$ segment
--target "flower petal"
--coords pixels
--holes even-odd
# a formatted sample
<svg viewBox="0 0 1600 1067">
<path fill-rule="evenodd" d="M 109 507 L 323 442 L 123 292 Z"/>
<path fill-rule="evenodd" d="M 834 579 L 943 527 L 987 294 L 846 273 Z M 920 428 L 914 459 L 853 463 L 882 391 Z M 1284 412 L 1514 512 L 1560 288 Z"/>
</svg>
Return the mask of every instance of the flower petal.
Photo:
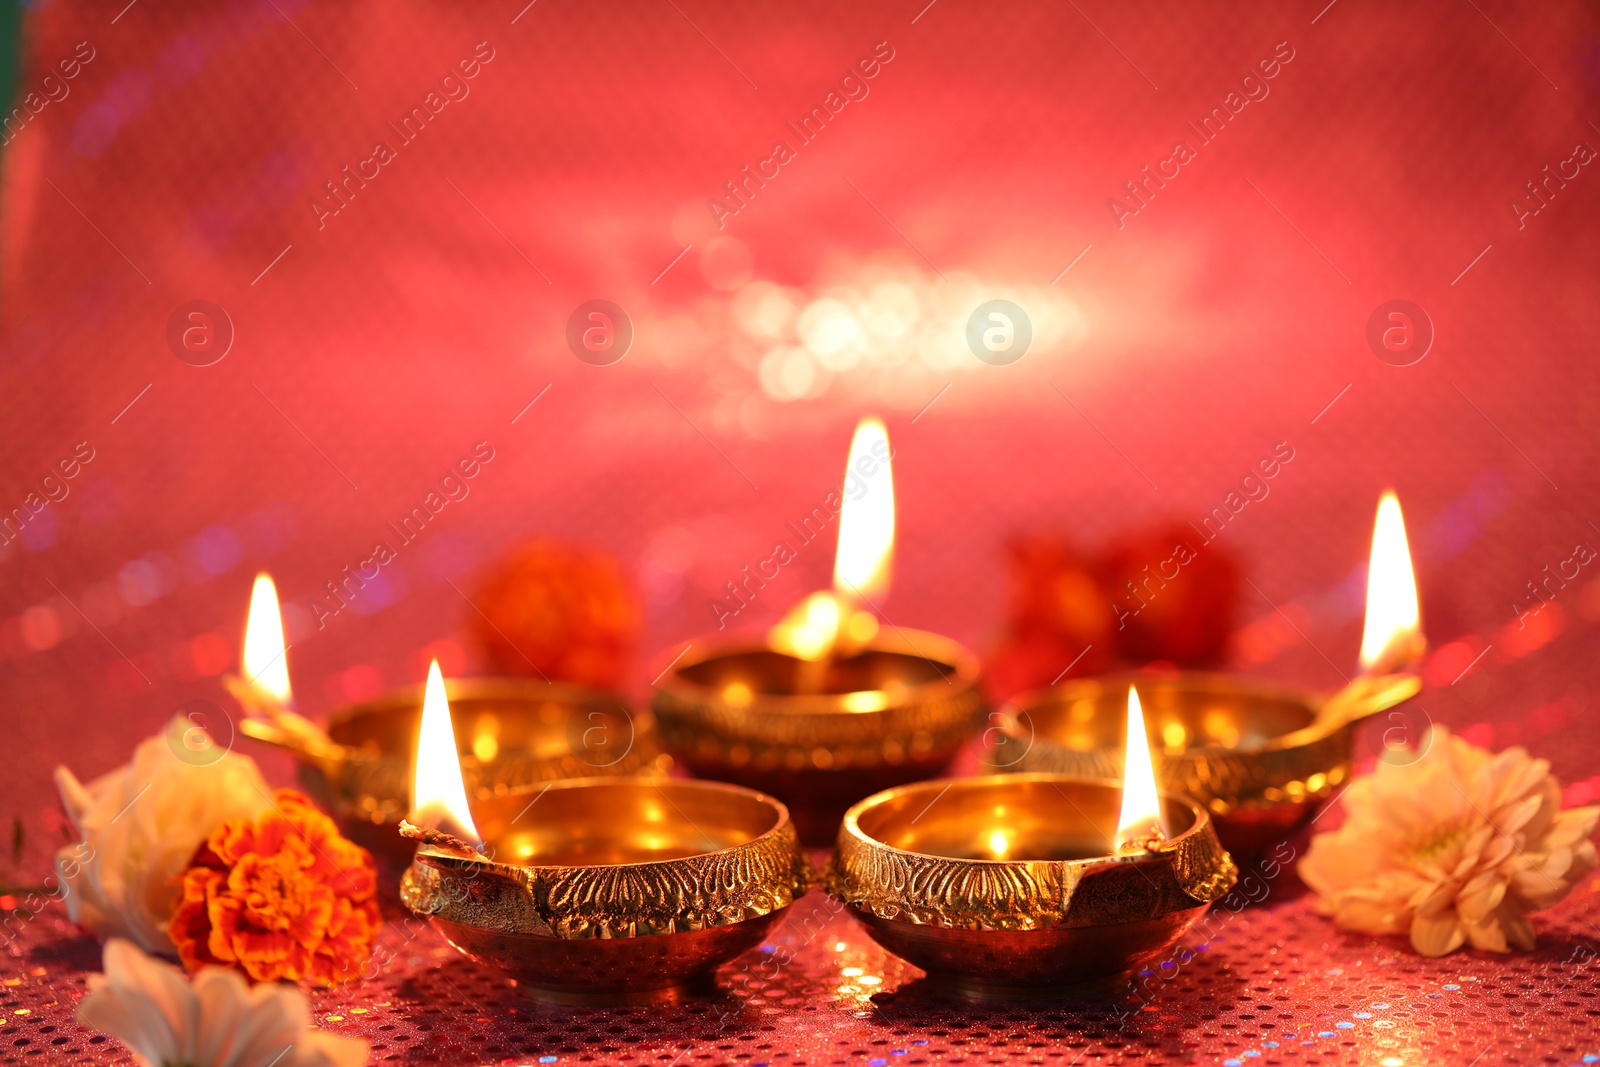
<svg viewBox="0 0 1600 1067">
<path fill-rule="evenodd" d="M 231 1050 L 244 1023 L 248 1007 L 248 987 L 242 977 L 232 970 L 220 967 L 207 967 L 196 976 L 193 985 L 200 1011 L 194 1027 L 188 1037 L 185 1063 L 223 1065 L 231 1060 Z"/>
<path fill-rule="evenodd" d="M 1456 903 L 1457 910 L 1464 922 L 1470 924 L 1481 921 L 1499 907 L 1508 890 L 1509 881 L 1493 870 L 1482 873 L 1462 888 Z"/>
<path fill-rule="evenodd" d="M 1446 882 L 1422 887 L 1413 899 L 1413 908 L 1417 914 L 1431 919 L 1454 907 L 1457 893 L 1454 883 Z"/>
<path fill-rule="evenodd" d="M 73 773 L 63 765 L 58 765 L 55 769 L 53 775 L 63 806 L 71 820 L 82 834 L 85 819 L 94 806 L 94 797 L 88 789 L 82 785 Z"/>
<path fill-rule="evenodd" d="M 1342 928 L 1359 932 L 1381 935 L 1399 934 L 1407 930 L 1411 921 L 1411 911 L 1401 906 L 1391 897 L 1360 896 L 1350 892 L 1332 903 L 1334 921 Z"/>
<path fill-rule="evenodd" d="M 154 1064 L 182 1062 L 181 1034 L 189 1014 L 184 1003 L 193 997 L 178 970 L 144 955 L 134 944 L 122 939 L 111 939 L 104 949 L 105 978 L 91 985 L 92 992 L 79 1003 L 78 1016 L 87 1025 L 117 1037 L 134 1052 Z"/>
<path fill-rule="evenodd" d="M 1507 954 L 1510 950 L 1505 934 L 1497 917 L 1491 915 L 1479 921 L 1470 921 L 1465 923 L 1465 929 L 1472 946 L 1476 949 Z"/>
<path fill-rule="evenodd" d="M 1544 802 L 1542 797 L 1535 795 L 1505 806 L 1498 811 L 1494 820 L 1496 827 L 1505 834 L 1514 836 L 1528 824 L 1538 812 Z"/>
<path fill-rule="evenodd" d="M 1600 805 L 1564 810 L 1554 817 L 1550 828 L 1544 836 L 1543 841 L 1546 847 L 1562 847 L 1572 845 L 1591 836 L 1600 820 Z"/>
<path fill-rule="evenodd" d="M 305 1035 L 310 1021 L 309 1005 L 305 995 L 296 987 L 262 983 L 250 991 L 250 1009 L 245 1029 L 241 1033 L 237 1051 L 230 1067 L 271 1067 L 273 1062 Z"/>
<path fill-rule="evenodd" d="M 1413 919 L 1410 930 L 1410 939 L 1413 946 L 1422 955 L 1432 957 L 1443 956 L 1460 948 L 1465 940 L 1465 932 L 1458 917 L 1452 910 L 1431 918 L 1419 916 Z"/>
<path fill-rule="evenodd" d="M 1508 940 L 1515 947 L 1523 951 L 1532 951 L 1536 943 L 1536 937 L 1531 923 L 1524 914 L 1508 901 L 1498 910 L 1498 918 Z"/>
</svg>

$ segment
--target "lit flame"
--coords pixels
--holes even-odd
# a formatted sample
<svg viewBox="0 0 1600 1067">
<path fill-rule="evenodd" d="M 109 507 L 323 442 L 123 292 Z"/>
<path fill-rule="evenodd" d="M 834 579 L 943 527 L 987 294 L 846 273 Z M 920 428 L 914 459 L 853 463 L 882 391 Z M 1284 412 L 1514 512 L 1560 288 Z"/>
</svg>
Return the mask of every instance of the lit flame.
<svg viewBox="0 0 1600 1067">
<path fill-rule="evenodd" d="M 1360 662 L 1364 670 L 1371 672 L 1392 671 L 1407 665 L 1417 655 L 1420 638 L 1418 593 L 1400 504 L 1393 491 L 1386 491 L 1380 500 L 1375 522 L 1368 576 L 1365 622 L 1360 653 Z"/>
<path fill-rule="evenodd" d="M 877 617 L 857 605 L 885 594 L 889 588 L 894 538 L 894 498 L 887 432 L 880 419 L 866 418 L 859 423 L 852 440 L 844 481 L 834 573 L 834 591 L 812 593 L 793 608 L 770 631 L 769 642 L 774 649 L 813 663 L 827 658 L 841 641 L 847 647 L 864 645 L 878 633 Z"/>
<path fill-rule="evenodd" d="M 859 423 L 851 443 L 840 516 L 834 575 L 835 590 L 842 596 L 870 600 L 888 591 L 894 542 L 895 506 L 887 430 L 879 418 L 866 418 Z"/>
<path fill-rule="evenodd" d="M 273 580 L 267 573 L 261 573 L 255 577 L 245 628 L 242 657 L 242 669 L 246 682 L 279 704 L 287 705 L 292 699 L 286 656 L 284 633 L 278 598 Z"/>
<path fill-rule="evenodd" d="M 1118 826 L 1113 844 L 1119 851 L 1125 845 L 1146 840 L 1153 834 L 1166 837 L 1151 753 L 1146 733 L 1141 704 L 1135 688 L 1129 689 L 1122 798 Z"/>
<path fill-rule="evenodd" d="M 410 821 L 424 828 L 443 830 L 471 842 L 478 842 L 479 838 L 469 810 L 448 703 L 439 666 L 435 658 L 429 669 L 417 742 L 412 791 L 413 800 Z"/>
</svg>

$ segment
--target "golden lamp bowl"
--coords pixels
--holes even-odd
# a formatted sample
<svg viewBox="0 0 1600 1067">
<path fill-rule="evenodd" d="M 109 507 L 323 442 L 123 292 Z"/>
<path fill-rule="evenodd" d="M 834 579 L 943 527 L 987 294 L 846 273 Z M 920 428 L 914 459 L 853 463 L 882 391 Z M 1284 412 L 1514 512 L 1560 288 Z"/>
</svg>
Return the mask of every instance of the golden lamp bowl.
<svg viewBox="0 0 1600 1067">
<path fill-rule="evenodd" d="M 467 796 L 477 801 L 568 778 L 667 774 L 673 760 L 662 751 L 651 713 L 632 709 L 619 697 L 575 685 L 504 678 L 469 678 L 445 682 Z M 415 749 L 423 698 L 422 686 L 333 712 L 325 727 L 331 745 L 299 738 L 265 719 L 247 719 L 240 728 L 251 737 L 287 749 L 298 759 L 301 782 L 335 817 L 345 835 L 400 868 L 411 861 L 414 846 L 398 836 L 398 823 L 409 811 Z"/>
<path fill-rule="evenodd" d="M 969 996 L 1000 998 L 1050 997 L 1107 988 L 1116 976 L 1163 957 L 1238 877 L 1234 863 L 1219 842 L 1205 810 L 1183 797 L 1161 796 L 1170 837 L 1153 849 L 1113 855 L 1111 840 L 1119 815 L 1122 788 L 1117 781 L 1048 774 L 1016 774 L 915 783 L 880 793 L 850 808 L 839 831 L 837 849 L 826 874 L 827 888 L 850 908 L 881 946 Z"/>
<path fill-rule="evenodd" d="M 707 985 L 716 967 L 759 945 L 790 903 L 807 890 L 812 876 L 785 806 L 769 796 L 733 785 L 677 779 L 573 779 L 472 804 L 487 860 L 423 845 L 401 881 L 401 900 L 415 913 L 429 918 L 453 946 L 471 958 L 500 968 L 536 999 L 571 1005 L 668 1002 Z"/>
<path fill-rule="evenodd" d="M 1083 679 L 1017 698 L 1001 715 L 1002 742 L 994 746 L 989 759 L 992 771 L 1047 772 L 1120 779 L 1122 772 L 1129 686 L 1137 686 L 1161 788 L 1196 799 L 1210 812 L 1223 845 L 1239 855 L 1258 855 L 1305 823 L 1350 776 L 1354 733 L 1361 720 L 1399 705 L 1420 690 L 1420 680 L 1408 672 L 1370 679 L 1352 700 L 1341 700 L 1225 675 L 1194 672 L 1142 672 Z"/>
<path fill-rule="evenodd" d="M 757 642 L 731 643 L 697 649 L 663 670 L 653 704 L 663 740 L 696 775 L 767 790 L 789 804 L 803 841 L 811 845 L 829 846 L 847 807 L 877 790 L 941 774 L 983 721 L 979 659 L 958 643 L 931 633 L 886 627 L 864 646 L 827 664 L 806 693 L 800 691 L 810 664 Z"/>
</svg>

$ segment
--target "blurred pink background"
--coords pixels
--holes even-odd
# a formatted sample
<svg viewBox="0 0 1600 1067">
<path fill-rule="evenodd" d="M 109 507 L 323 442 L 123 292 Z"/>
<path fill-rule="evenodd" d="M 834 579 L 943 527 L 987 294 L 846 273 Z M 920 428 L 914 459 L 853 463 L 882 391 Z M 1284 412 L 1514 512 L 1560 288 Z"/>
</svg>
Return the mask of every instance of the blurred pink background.
<svg viewBox="0 0 1600 1067">
<path fill-rule="evenodd" d="M 1377 493 L 1393 484 L 1406 507 L 1434 655 L 1427 712 L 1496 744 L 1535 739 L 1569 782 L 1592 775 L 1596 592 L 1587 573 L 1560 591 L 1530 637 L 1513 614 L 1531 582 L 1594 538 L 1600 173 L 1587 165 L 1534 200 L 1526 185 L 1600 139 L 1600 15 L 1583 3 L 1297 1 L 1268 4 L 913 4 L 489 3 L 57 3 L 30 12 L 26 89 L 87 43 L 92 55 L 4 149 L 0 500 L 8 513 L 81 441 L 94 458 L 0 556 L 0 683 L 11 759 L 0 810 L 29 818 L 53 806 L 49 767 L 104 771 L 186 699 L 224 700 L 218 675 L 234 668 L 251 575 L 270 569 L 290 608 L 291 668 L 302 708 L 312 714 L 422 677 L 430 654 L 456 674 L 482 669 L 462 595 L 506 546 L 538 533 L 603 545 L 634 570 L 648 609 L 634 692 L 645 693 L 650 655 L 673 652 L 714 626 L 707 601 L 837 484 L 855 420 L 880 413 L 895 443 L 900 537 L 888 618 L 989 647 L 1004 609 L 1002 542 L 1017 530 L 1060 529 L 1090 549 L 1155 521 L 1201 519 L 1279 441 L 1296 456 L 1223 535 L 1248 574 L 1234 659 L 1239 668 L 1327 688 L 1355 665 L 1364 562 Z M 307 605 L 481 440 L 495 457 L 358 604 L 316 631 Z M 625 359 L 604 368 L 578 360 L 564 341 L 569 314 L 597 297 L 624 307 L 636 333 Z M 989 298 L 1015 301 L 1033 322 L 1033 346 L 1013 365 L 988 365 L 966 349 L 966 317 Z M 1368 316 L 1395 298 L 1421 305 L 1435 334 L 1425 359 L 1397 368 L 1367 347 Z M 197 368 L 168 348 L 168 318 L 193 299 L 224 307 L 236 333 L 225 359 Z M 1210 112 L 1255 95 L 1134 215 L 1108 207 Z M 831 574 L 832 535 L 803 551 L 739 621 L 762 626 Z M 794 155 L 719 231 L 706 202 L 783 140 Z M 810 144 L 789 130 L 874 52 L 891 54 Z M 488 55 L 410 144 L 391 130 L 465 58 Z M 325 188 L 382 140 L 396 153 L 334 216 Z M 1488 644 L 1496 646 L 1458 685 L 1449 683 Z"/>
</svg>

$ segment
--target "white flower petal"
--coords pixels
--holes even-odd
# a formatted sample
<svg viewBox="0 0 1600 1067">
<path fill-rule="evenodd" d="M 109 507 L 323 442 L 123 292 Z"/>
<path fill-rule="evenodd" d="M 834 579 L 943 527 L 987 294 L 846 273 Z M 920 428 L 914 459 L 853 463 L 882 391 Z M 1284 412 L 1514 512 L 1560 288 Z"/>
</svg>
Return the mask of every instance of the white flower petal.
<svg viewBox="0 0 1600 1067">
<path fill-rule="evenodd" d="M 231 1067 L 271 1067 L 271 1063 L 285 1048 L 294 1044 L 310 1023 L 309 1001 L 298 988 L 287 985 L 262 983 L 250 990 L 250 1012 L 246 1034 L 241 1036 L 241 1045 L 249 1054 L 242 1054 L 233 1061 Z"/>
<path fill-rule="evenodd" d="M 1559 813 L 1561 805 L 1561 794 L 1559 783 L 1553 778 L 1547 776 L 1535 786 L 1534 793 L 1542 799 L 1540 806 L 1534 817 L 1522 827 L 1521 833 L 1527 841 L 1536 843 L 1546 837 Z"/>
<path fill-rule="evenodd" d="M 1503 905 L 1498 913 L 1501 927 L 1511 945 L 1523 951 L 1532 951 L 1536 944 L 1536 937 L 1531 923 L 1524 914 L 1509 903 Z"/>
<path fill-rule="evenodd" d="M 1480 864 L 1485 867 L 1497 867 L 1509 860 L 1521 861 L 1517 851 L 1517 843 L 1512 837 L 1496 833 L 1489 840 L 1480 859 Z"/>
<path fill-rule="evenodd" d="M 229 751 L 208 764 L 194 764 L 182 759 L 164 734 L 140 742 L 129 764 L 83 786 L 69 769 L 57 768 L 56 785 L 84 840 L 58 853 L 58 871 L 75 870 L 67 900 L 69 918 L 104 938 L 125 937 L 147 951 L 176 954 L 166 930 L 179 893 L 175 883 L 202 841 L 225 819 L 255 816 L 270 807 L 270 790 L 252 759 Z M 180 718 L 173 721 L 185 729 L 191 724 Z"/>
<path fill-rule="evenodd" d="M 54 771 L 54 779 L 64 808 L 75 826 L 82 832 L 84 818 L 94 805 L 94 795 L 63 765 L 58 765 Z"/>
<path fill-rule="evenodd" d="M 1459 919 L 1452 910 L 1433 918 L 1415 917 L 1410 928 L 1410 937 L 1413 947 L 1422 955 L 1432 957 L 1443 956 L 1461 947 L 1465 940 L 1465 932 Z"/>
<path fill-rule="evenodd" d="M 1524 750 L 1515 748 L 1501 755 L 1508 756 L 1513 752 L 1521 754 L 1522 761 L 1511 767 L 1501 793 L 1494 801 L 1495 806 L 1516 801 L 1525 796 L 1538 794 L 1542 784 L 1548 780 L 1549 762 L 1544 759 L 1528 759 Z"/>
<path fill-rule="evenodd" d="M 104 949 L 105 975 L 90 979 L 91 992 L 79 1003 L 78 1016 L 85 1024 L 116 1037 L 151 1064 L 181 1063 L 182 1046 L 179 1030 L 183 1013 L 181 1002 L 187 987 L 179 977 L 176 990 L 158 972 L 148 971 L 143 964 L 150 961 L 129 942 L 113 938 Z"/>
<path fill-rule="evenodd" d="M 242 1030 L 248 1009 L 249 988 L 243 977 L 236 972 L 223 967 L 206 967 L 196 976 L 193 983 L 199 1009 L 198 1018 L 188 1038 L 193 1063 L 232 1065 L 232 1051 Z"/>
<path fill-rule="evenodd" d="M 1536 795 L 1506 806 L 1500 810 L 1495 820 L 1496 827 L 1504 834 L 1514 836 L 1528 824 L 1538 812 L 1544 799 Z"/>
<path fill-rule="evenodd" d="M 1589 806 L 1560 812 L 1554 817 L 1550 828 L 1544 836 L 1544 842 L 1547 847 L 1566 847 L 1587 839 L 1592 835 L 1600 818 L 1600 806 Z"/>
<path fill-rule="evenodd" d="M 1518 873 L 1511 883 L 1511 894 L 1521 908 L 1535 910 L 1550 906 L 1565 897 L 1570 888 L 1565 882 L 1553 881 L 1536 869 L 1531 868 Z"/>
<path fill-rule="evenodd" d="M 1441 912 L 1453 908 L 1457 891 L 1453 883 L 1442 882 L 1420 886 L 1412 896 L 1410 903 L 1413 910 L 1419 915 L 1431 918 L 1438 916 Z"/>
<path fill-rule="evenodd" d="M 1508 890 L 1508 881 L 1492 870 L 1481 874 L 1462 888 L 1456 903 L 1457 911 L 1468 924 L 1481 921 L 1500 906 Z"/>
<path fill-rule="evenodd" d="M 115 940 L 107 943 L 104 954 L 104 966 L 113 988 L 120 992 L 145 996 L 163 1018 L 168 1028 L 176 1035 L 182 1032 L 191 1013 L 191 1006 L 195 998 L 192 990 L 178 969 L 143 954 L 130 942 Z"/>
<path fill-rule="evenodd" d="M 1315 835 L 1299 868 L 1302 879 L 1317 895 L 1316 908 L 1343 927 L 1372 933 L 1407 932 L 1419 953 L 1442 956 L 1470 941 L 1475 947 L 1498 952 L 1532 948 L 1535 933 L 1526 913 L 1561 901 L 1600 861 L 1592 836 L 1600 819 L 1600 805 L 1562 812 L 1560 785 L 1549 773 L 1549 764 L 1516 746 L 1496 755 L 1453 736 L 1444 727 L 1435 727 L 1432 745 L 1424 756 L 1407 766 L 1380 763 L 1371 774 L 1358 778 L 1343 795 L 1347 818 L 1338 829 Z"/>
<path fill-rule="evenodd" d="M 1404 933 L 1410 927 L 1411 915 L 1410 910 L 1396 907 L 1392 900 L 1367 898 L 1347 895 L 1336 902 L 1331 912 L 1337 925 L 1345 929 L 1371 934 L 1388 935 Z"/>
<path fill-rule="evenodd" d="M 1469 941 L 1475 949 L 1504 953 L 1510 952 L 1505 934 L 1496 916 L 1491 915 L 1477 922 L 1465 922 L 1465 928 Z"/>
<path fill-rule="evenodd" d="M 309 1029 L 310 1014 L 307 996 L 294 986 L 265 984 L 250 989 L 239 974 L 220 968 L 206 968 L 191 986 L 177 968 L 142 953 L 135 945 L 119 939 L 108 943 L 105 955 L 106 974 L 89 977 L 90 991 L 79 1004 L 78 1017 L 83 1023 L 117 1038 L 148 1064 L 190 1067 L 360 1067 L 366 1060 L 368 1046 L 364 1040 L 320 1033 Z"/>
</svg>

